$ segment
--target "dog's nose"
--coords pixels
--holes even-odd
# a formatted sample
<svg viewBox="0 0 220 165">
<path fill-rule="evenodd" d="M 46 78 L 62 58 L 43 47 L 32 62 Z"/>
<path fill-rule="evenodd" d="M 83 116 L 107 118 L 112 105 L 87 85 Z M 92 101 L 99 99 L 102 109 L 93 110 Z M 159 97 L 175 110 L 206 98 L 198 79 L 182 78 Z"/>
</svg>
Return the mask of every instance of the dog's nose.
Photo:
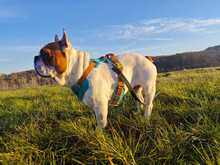
<svg viewBox="0 0 220 165">
<path fill-rule="evenodd" d="M 39 56 L 34 56 L 34 65 L 35 67 L 38 60 L 39 60 Z"/>
</svg>

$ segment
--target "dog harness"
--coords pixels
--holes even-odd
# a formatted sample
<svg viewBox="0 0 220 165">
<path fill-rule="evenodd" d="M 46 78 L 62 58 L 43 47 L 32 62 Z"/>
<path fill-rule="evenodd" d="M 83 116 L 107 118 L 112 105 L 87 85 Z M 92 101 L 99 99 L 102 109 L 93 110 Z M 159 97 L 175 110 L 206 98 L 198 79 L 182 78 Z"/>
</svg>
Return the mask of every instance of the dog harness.
<svg viewBox="0 0 220 165">
<path fill-rule="evenodd" d="M 84 95 L 88 89 L 89 87 L 89 82 L 87 78 L 90 73 L 91 73 L 93 69 L 98 67 L 101 63 L 107 63 L 112 65 L 112 70 L 115 72 L 113 69 L 114 68 L 118 68 L 116 69 L 122 71 L 123 67 L 119 60 L 117 58 L 114 54 L 108 54 L 106 55 L 101 57 L 97 59 L 91 59 L 89 65 L 83 73 L 79 80 L 78 80 L 76 84 L 74 84 L 71 88 L 72 90 L 78 98 L 78 99 L 82 100 Z M 125 84 L 122 79 L 118 76 L 118 78 L 117 87 L 116 87 L 112 96 L 112 98 L 109 103 L 109 105 L 115 106 L 119 105 L 122 99 L 125 94 Z"/>
<path fill-rule="evenodd" d="M 72 86 L 71 88 L 72 90 L 80 100 L 82 100 L 85 93 L 88 90 L 89 86 L 89 82 L 87 78 L 89 74 L 94 68 L 99 66 L 99 64 L 104 63 L 106 63 L 112 65 L 112 70 L 117 74 L 118 78 L 117 86 L 115 89 L 111 99 L 109 103 L 109 105 L 115 106 L 119 105 L 122 99 L 125 94 L 125 86 L 126 86 L 135 100 L 144 105 L 144 104 L 137 96 L 134 90 L 122 72 L 123 68 L 122 64 L 120 62 L 114 54 L 108 54 L 104 56 L 97 59 L 92 59 L 89 64 L 89 65 L 80 78 L 77 82 L 77 83 Z"/>
</svg>

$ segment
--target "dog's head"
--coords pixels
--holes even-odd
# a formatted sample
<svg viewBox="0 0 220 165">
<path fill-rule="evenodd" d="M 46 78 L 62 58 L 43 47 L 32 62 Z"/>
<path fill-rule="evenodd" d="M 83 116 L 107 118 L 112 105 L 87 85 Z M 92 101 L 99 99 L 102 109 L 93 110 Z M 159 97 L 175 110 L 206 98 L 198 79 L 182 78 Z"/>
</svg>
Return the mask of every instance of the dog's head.
<svg viewBox="0 0 220 165">
<path fill-rule="evenodd" d="M 60 41 L 57 35 L 55 37 L 55 41 L 47 44 L 41 49 L 39 55 L 34 57 L 34 67 L 36 71 L 40 76 L 45 77 L 54 77 L 58 75 L 61 75 L 66 71 L 67 67 L 67 54 L 66 52 L 72 47 L 70 42 L 68 39 L 66 31 L 65 33 L 64 31 L 62 39 Z"/>
</svg>

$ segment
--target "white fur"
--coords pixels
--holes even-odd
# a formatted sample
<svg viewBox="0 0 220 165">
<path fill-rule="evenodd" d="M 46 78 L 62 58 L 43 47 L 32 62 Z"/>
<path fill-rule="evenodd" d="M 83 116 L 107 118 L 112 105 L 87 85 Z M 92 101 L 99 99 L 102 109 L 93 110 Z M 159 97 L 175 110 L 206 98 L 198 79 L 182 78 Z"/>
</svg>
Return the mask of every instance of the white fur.
<svg viewBox="0 0 220 165">
<path fill-rule="evenodd" d="M 141 85 L 141 88 L 137 90 L 137 96 L 145 102 L 144 108 L 145 112 L 144 113 L 145 117 L 149 118 L 151 114 L 153 106 L 153 101 L 155 94 L 156 88 L 156 84 L 157 70 L 154 64 L 150 61 L 140 54 L 131 54 L 125 54 L 119 57 L 118 57 L 123 66 L 123 73 L 130 83 L 132 87 L 139 85 Z M 113 72 L 108 64 L 102 63 L 90 73 L 88 77 L 90 88 L 86 92 L 84 96 L 83 101 L 88 106 L 92 107 L 95 112 L 98 127 L 104 128 L 107 124 L 108 103 L 111 98 L 117 83 L 117 75 Z M 64 49 L 65 53 L 67 57 L 68 64 L 66 72 L 61 75 L 55 74 L 51 75 L 62 85 L 66 85 L 70 87 L 77 82 L 89 64 L 90 58 L 88 53 L 84 52 L 78 51 L 71 46 L 70 42 L 68 42 L 68 47 Z M 144 95 L 141 94 L 144 93 Z"/>
</svg>

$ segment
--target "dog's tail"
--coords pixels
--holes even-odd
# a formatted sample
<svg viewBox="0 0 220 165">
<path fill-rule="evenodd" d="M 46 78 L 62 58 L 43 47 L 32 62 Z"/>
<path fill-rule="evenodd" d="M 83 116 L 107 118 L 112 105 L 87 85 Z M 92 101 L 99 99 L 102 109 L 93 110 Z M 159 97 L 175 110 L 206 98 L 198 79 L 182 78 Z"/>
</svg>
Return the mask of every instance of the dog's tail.
<svg viewBox="0 0 220 165">
<path fill-rule="evenodd" d="M 155 62 L 155 57 L 151 56 L 144 56 L 153 63 Z"/>
</svg>

